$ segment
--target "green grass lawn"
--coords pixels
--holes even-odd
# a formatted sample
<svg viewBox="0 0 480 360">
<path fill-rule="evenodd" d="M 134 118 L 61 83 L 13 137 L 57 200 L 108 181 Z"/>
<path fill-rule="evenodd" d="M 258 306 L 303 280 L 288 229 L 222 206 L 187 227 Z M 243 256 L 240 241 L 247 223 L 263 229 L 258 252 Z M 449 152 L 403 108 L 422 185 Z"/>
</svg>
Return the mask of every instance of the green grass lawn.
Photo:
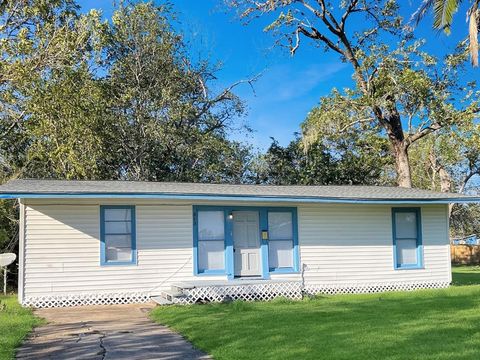
<svg viewBox="0 0 480 360">
<path fill-rule="evenodd" d="M 480 285 L 480 266 L 456 266 L 452 268 L 452 285 L 456 286 L 471 285 Z"/>
<path fill-rule="evenodd" d="M 361 295 L 319 297 L 312 300 L 295 301 L 279 300 L 268 302 L 217 304 L 186 306 L 157 307 L 151 314 L 153 319 L 174 329 L 182 334 L 199 348 L 209 353 L 216 359 L 434 359 L 480 359 L 480 267 L 455 267 L 453 271 L 453 286 L 448 289 Z"/>
<path fill-rule="evenodd" d="M 42 320 L 34 316 L 30 309 L 23 308 L 19 305 L 15 296 L 4 296 L 0 295 L 0 359 L 13 359 L 14 357 L 15 350 L 20 344 L 26 335 L 36 326 L 42 323 Z"/>
</svg>

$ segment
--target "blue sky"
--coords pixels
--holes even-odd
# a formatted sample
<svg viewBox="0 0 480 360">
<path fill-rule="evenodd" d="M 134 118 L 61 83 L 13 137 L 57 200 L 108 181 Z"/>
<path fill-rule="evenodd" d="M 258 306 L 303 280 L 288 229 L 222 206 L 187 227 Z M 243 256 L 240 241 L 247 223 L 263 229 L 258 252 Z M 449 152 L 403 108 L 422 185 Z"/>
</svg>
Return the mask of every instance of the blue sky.
<svg viewBox="0 0 480 360">
<path fill-rule="evenodd" d="M 237 93 L 247 102 L 248 114 L 244 120 L 255 131 L 251 134 L 236 133 L 232 137 L 246 141 L 263 151 L 271 144 L 270 136 L 275 138 L 284 146 L 291 140 L 309 111 L 318 103 L 320 97 L 329 93 L 333 87 L 342 88 L 352 85 L 352 71 L 349 65 L 341 62 L 335 53 L 324 53 L 322 49 L 314 47 L 312 43 L 305 41 L 295 56 L 291 57 L 287 51 L 273 46 L 274 41 L 271 35 L 262 31 L 268 23 L 267 19 L 258 19 L 248 26 L 243 26 L 232 11 L 226 11 L 222 0 L 172 0 L 173 7 L 179 14 L 179 28 L 188 42 L 192 54 L 209 57 L 215 62 L 222 62 L 222 69 L 218 74 L 218 88 L 224 87 L 241 79 L 249 78 L 262 72 L 261 78 L 254 84 L 255 94 L 247 85 L 237 89 Z M 417 36 L 428 38 L 426 47 L 434 55 L 440 56 L 451 50 L 458 41 L 467 34 L 467 26 L 465 22 L 465 10 L 461 9 L 457 15 L 452 35 L 448 37 L 431 29 L 431 18 L 426 18 L 417 29 Z M 80 0 L 80 4 L 85 11 L 91 8 L 101 9 L 106 17 L 110 17 L 112 10 L 112 1 Z M 408 17 L 422 0 L 405 0 L 404 14 Z M 479 70 L 469 69 L 469 76 L 479 78 Z"/>
</svg>

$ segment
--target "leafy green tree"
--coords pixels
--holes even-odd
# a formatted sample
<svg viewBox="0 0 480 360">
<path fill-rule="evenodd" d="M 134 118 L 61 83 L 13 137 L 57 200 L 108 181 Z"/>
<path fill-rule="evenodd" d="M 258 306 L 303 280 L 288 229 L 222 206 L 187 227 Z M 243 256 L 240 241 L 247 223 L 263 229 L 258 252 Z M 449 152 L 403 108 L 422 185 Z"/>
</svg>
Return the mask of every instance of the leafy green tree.
<svg viewBox="0 0 480 360">
<path fill-rule="evenodd" d="M 244 112 L 243 102 L 232 92 L 242 81 L 218 92 L 210 90 L 218 68 L 205 59 L 193 65 L 181 36 L 171 26 L 174 16 L 170 8 L 149 3 L 119 3 L 110 22 L 104 21 L 98 11 L 92 10 L 85 14 L 80 13 L 77 4 L 71 0 L 22 0 L 0 2 L 0 143 L 0 181 L 4 182 L 13 177 L 26 177 L 72 179 L 117 179 L 228 182 L 243 182 L 251 156 L 249 147 L 227 139 L 227 134 L 236 129 L 235 122 Z M 0 202 L 0 248 L 15 246 L 15 205 L 12 201 Z"/>
<path fill-rule="evenodd" d="M 329 143 L 325 140 L 313 143 L 306 149 L 303 145 L 301 138 L 297 138 L 285 147 L 280 146 L 277 141 L 273 139 L 272 143 L 266 153 L 259 156 L 253 164 L 255 176 L 253 182 L 280 185 L 335 185 L 384 184 L 387 177 L 383 170 L 388 167 L 389 157 L 379 155 L 377 151 L 371 153 L 368 148 L 364 148 L 360 138 L 354 147 L 352 142 L 341 142 Z M 388 145 L 384 144 L 384 154 L 388 152 Z"/>
<path fill-rule="evenodd" d="M 469 189 L 473 179 L 480 174 L 480 125 L 472 122 L 470 127 L 462 129 L 458 127 L 455 132 L 439 132 L 426 141 L 412 148 L 412 162 L 416 170 L 413 177 L 415 183 L 418 187 L 447 192 L 452 191 L 463 193 Z"/>
<path fill-rule="evenodd" d="M 434 20 L 433 27 L 439 30 L 443 30 L 447 35 L 450 34 L 454 15 L 458 10 L 459 6 L 466 1 L 458 0 L 424 0 L 418 10 L 414 13 L 413 17 L 417 23 L 430 11 L 433 10 L 434 16 Z M 468 44 L 471 61 L 474 66 L 478 66 L 479 62 L 478 57 L 479 46 L 478 39 L 478 34 L 480 30 L 480 0 L 469 0 L 470 5 L 467 12 L 467 17 L 469 25 L 469 35 Z"/>
<path fill-rule="evenodd" d="M 13 204 L 12 205 L 12 201 L 7 201 L 1 200 L 0 203 L 0 252 L 17 252 L 18 228 L 18 207 Z"/>
<path fill-rule="evenodd" d="M 351 64 L 355 87 L 344 91 L 334 90 L 331 95 L 322 98 L 318 107 L 308 118 L 303 126 L 305 138 L 313 141 L 326 135 L 335 135 L 339 138 L 353 131 L 357 133 L 366 131 L 375 135 L 383 135 L 389 142 L 399 186 L 412 187 L 411 169 L 408 150 L 410 146 L 440 129 L 454 126 L 468 114 L 480 111 L 476 102 L 461 109 L 455 107 L 464 96 L 455 92 L 460 87 L 457 83 L 458 57 L 448 58 L 445 63 L 438 63 L 436 59 L 421 51 L 422 42 L 414 41 L 411 33 L 406 32 L 403 20 L 399 14 L 399 6 L 395 0 L 351 0 L 334 3 L 325 1 L 236 0 L 228 2 L 238 10 L 242 18 L 255 18 L 265 16 L 276 18 L 265 28 L 278 36 L 278 43 L 289 47 L 292 54 L 296 53 L 304 40 L 311 40 L 313 44 L 326 50 L 335 52 L 341 60 Z M 398 40 L 398 47 L 386 45 Z M 352 17 L 358 20 L 353 24 Z"/>
<path fill-rule="evenodd" d="M 239 181 L 242 175 L 241 161 L 246 149 L 226 139 L 226 134 L 232 127 L 232 121 L 244 113 L 243 103 L 232 92 L 234 86 L 213 94 L 210 87 L 216 69 L 205 60 L 193 65 L 181 37 L 171 27 L 173 16 L 170 9 L 164 6 L 157 7 L 150 3 L 139 3 L 134 5 L 121 6 L 113 15 L 112 25 L 108 31 L 105 62 L 109 72 L 108 82 L 110 87 L 112 114 L 116 120 L 115 136 L 118 147 L 115 151 L 121 160 L 118 176 L 128 179 L 141 180 L 222 181 Z"/>
<path fill-rule="evenodd" d="M 450 218 L 450 227 L 451 235 L 455 237 L 464 237 L 469 236 L 475 234 L 480 237 L 480 204 L 458 204 L 453 207 L 452 212 Z"/>
<path fill-rule="evenodd" d="M 413 169 L 413 179 L 415 186 L 443 192 L 478 193 L 478 182 L 474 181 L 480 177 L 480 124 L 468 121 L 469 126 L 457 128 L 455 132 L 446 132 L 440 131 L 426 141 L 416 144 L 411 150 Z M 454 236 L 465 236 L 473 234 L 480 235 L 480 222 L 477 218 L 479 208 L 477 204 L 457 204 L 449 207 L 450 215 L 451 231 Z"/>
<path fill-rule="evenodd" d="M 111 132 L 112 118 L 108 112 L 108 94 L 104 89 L 102 81 L 95 80 L 83 64 L 77 69 L 65 69 L 33 88 L 31 97 L 29 101 L 29 119 L 25 125 L 28 144 L 22 174 L 32 177 L 43 178 L 88 179 L 109 179 L 115 177 L 116 157 L 111 154 L 111 145 L 114 140 Z"/>
<path fill-rule="evenodd" d="M 249 148 L 227 140 L 226 134 L 233 129 L 235 119 L 243 114 L 243 104 L 232 91 L 240 82 L 215 94 L 209 89 L 218 68 L 205 59 L 193 65 L 181 37 L 171 26 L 174 16 L 170 8 L 149 3 L 119 3 L 110 22 L 102 21 L 98 10 L 81 15 L 75 2 L 55 0 L 39 1 L 2 2 L 0 15 L 3 19 L 0 66 L 2 73 L 0 77 L 0 147 L 4 176 L 80 179 L 110 179 L 216 181 L 241 181 Z"/>
<path fill-rule="evenodd" d="M 92 85 L 93 81 L 89 69 L 89 63 L 94 59 L 94 52 L 98 45 L 97 29 L 101 28 L 100 15 L 94 11 L 85 15 L 78 15 L 78 6 L 71 0 L 25 0 L 1 2 L 0 16 L 2 20 L 0 50 L 0 145 L 3 176 L 15 176 L 74 177 L 85 178 L 92 169 L 90 165 L 83 167 L 78 160 L 72 157 L 73 151 L 91 162 L 95 154 L 89 151 L 92 146 L 82 147 L 93 139 L 82 137 L 82 131 L 78 132 L 80 124 L 76 120 L 91 124 L 93 120 L 88 116 L 98 107 L 92 104 L 97 101 L 90 97 L 84 100 L 78 95 L 89 96 L 91 88 L 87 90 L 84 81 L 88 79 Z M 64 137 L 69 131 L 71 136 L 68 140 Z M 74 149 L 74 137 L 77 145 Z"/>
</svg>

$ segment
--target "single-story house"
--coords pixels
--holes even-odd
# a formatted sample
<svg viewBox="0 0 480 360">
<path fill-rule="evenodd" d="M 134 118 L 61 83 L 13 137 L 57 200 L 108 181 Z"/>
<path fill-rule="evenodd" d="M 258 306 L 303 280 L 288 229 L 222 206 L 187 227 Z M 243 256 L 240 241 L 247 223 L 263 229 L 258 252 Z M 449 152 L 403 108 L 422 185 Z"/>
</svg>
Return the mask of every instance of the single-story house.
<svg viewBox="0 0 480 360">
<path fill-rule="evenodd" d="M 305 293 L 348 293 L 447 287 L 451 281 L 448 204 L 458 202 L 477 202 L 480 198 L 465 195 L 404 188 L 365 186 L 287 186 L 111 181 L 13 180 L 0 187 L 0 198 L 19 199 L 20 206 L 18 298 L 23 305 L 41 307 L 150 301 L 151 296 L 161 302 L 194 302 L 200 300 L 219 300 L 223 298 L 266 299 L 279 295 L 297 297 Z"/>
</svg>

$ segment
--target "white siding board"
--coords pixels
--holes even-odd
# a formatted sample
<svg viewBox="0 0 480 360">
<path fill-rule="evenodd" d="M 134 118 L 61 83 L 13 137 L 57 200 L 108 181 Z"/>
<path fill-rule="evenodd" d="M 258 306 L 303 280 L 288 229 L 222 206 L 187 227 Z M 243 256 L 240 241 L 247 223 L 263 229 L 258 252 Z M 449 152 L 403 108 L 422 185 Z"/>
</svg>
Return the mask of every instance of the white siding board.
<svg viewBox="0 0 480 360">
<path fill-rule="evenodd" d="M 449 282 L 450 277 L 449 246 L 445 205 L 430 205 L 422 207 L 422 220 L 424 255 L 424 269 L 395 270 L 393 262 L 391 206 L 381 205 L 337 205 L 305 206 L 299 207 L 299 239 L 301 262 L 307 266 L 305 273 L 305 282 L 314 285 L 337 284 L 366 284 L 374 282 L 388 283 L 414 281 Z"/>
<path fill-rule="evenodd" d="M 169 287 L 171 281 L 184 281 L 193 280 L 192 243 L 192 213 L 191 206 L 156 205 L 152 206 L 136 205 L 138 266 L 100 266 L 99 206 L 85 204 L 79 205 L 57 204 L 46 205 L 39 203 L 26 207 L 27 216 L 26 239 L 25 295 L 29 297 L 49 295 L 81 294 L 85 293 L 132 292 L 149 291 L 153 289 L 154 294 Z M 219 276 L 212 279 L 225 279 Z"/>
<path fill-rule="evenodd" d="M 25 208 L 25 244 L 24 293 L 25 297 L 83 294 L 104 294 L 110 292 L 150 292 L 154 294 L 169 287 L 171 282 L 202 280 L 224 280 L 225 276 L 193 277 L 192 204 L 181 201 L 175 204 L 144 200 L 129 202 L 106 200 L 101 204 L 136 204 L 138 264 L 133 266 L 100 266 L 99 199 L 80 199 L 77 205 L 70 200 L 29 200 Z M 373 205 L 312 204 L 298 206 L 299 249 L 301 264 L 306 264 L 305 281 L 307 285 L 361 284 L 407 282 L 449 282 L 451 278 L 446 205 L 422 205 L 422 220 L 425 269 L 407 270 L 394 270 L 391 221 L 391 205 Z M 271 279 L 300 280 L 302 274 L 272 274 Z M 254 203 L 242 203 L 243 207 L 258 205 Z"/>
<path fill-rule="evenodd" d="M 21 198 L 19 201 L 19 256 L 18 263 L 19 267 L 18 274 L 18 300 L 22 305 L 24 301 L 24 295 L 25 281 L 24 282 L 25 259 L 25 206 Z"/>
</svg>

